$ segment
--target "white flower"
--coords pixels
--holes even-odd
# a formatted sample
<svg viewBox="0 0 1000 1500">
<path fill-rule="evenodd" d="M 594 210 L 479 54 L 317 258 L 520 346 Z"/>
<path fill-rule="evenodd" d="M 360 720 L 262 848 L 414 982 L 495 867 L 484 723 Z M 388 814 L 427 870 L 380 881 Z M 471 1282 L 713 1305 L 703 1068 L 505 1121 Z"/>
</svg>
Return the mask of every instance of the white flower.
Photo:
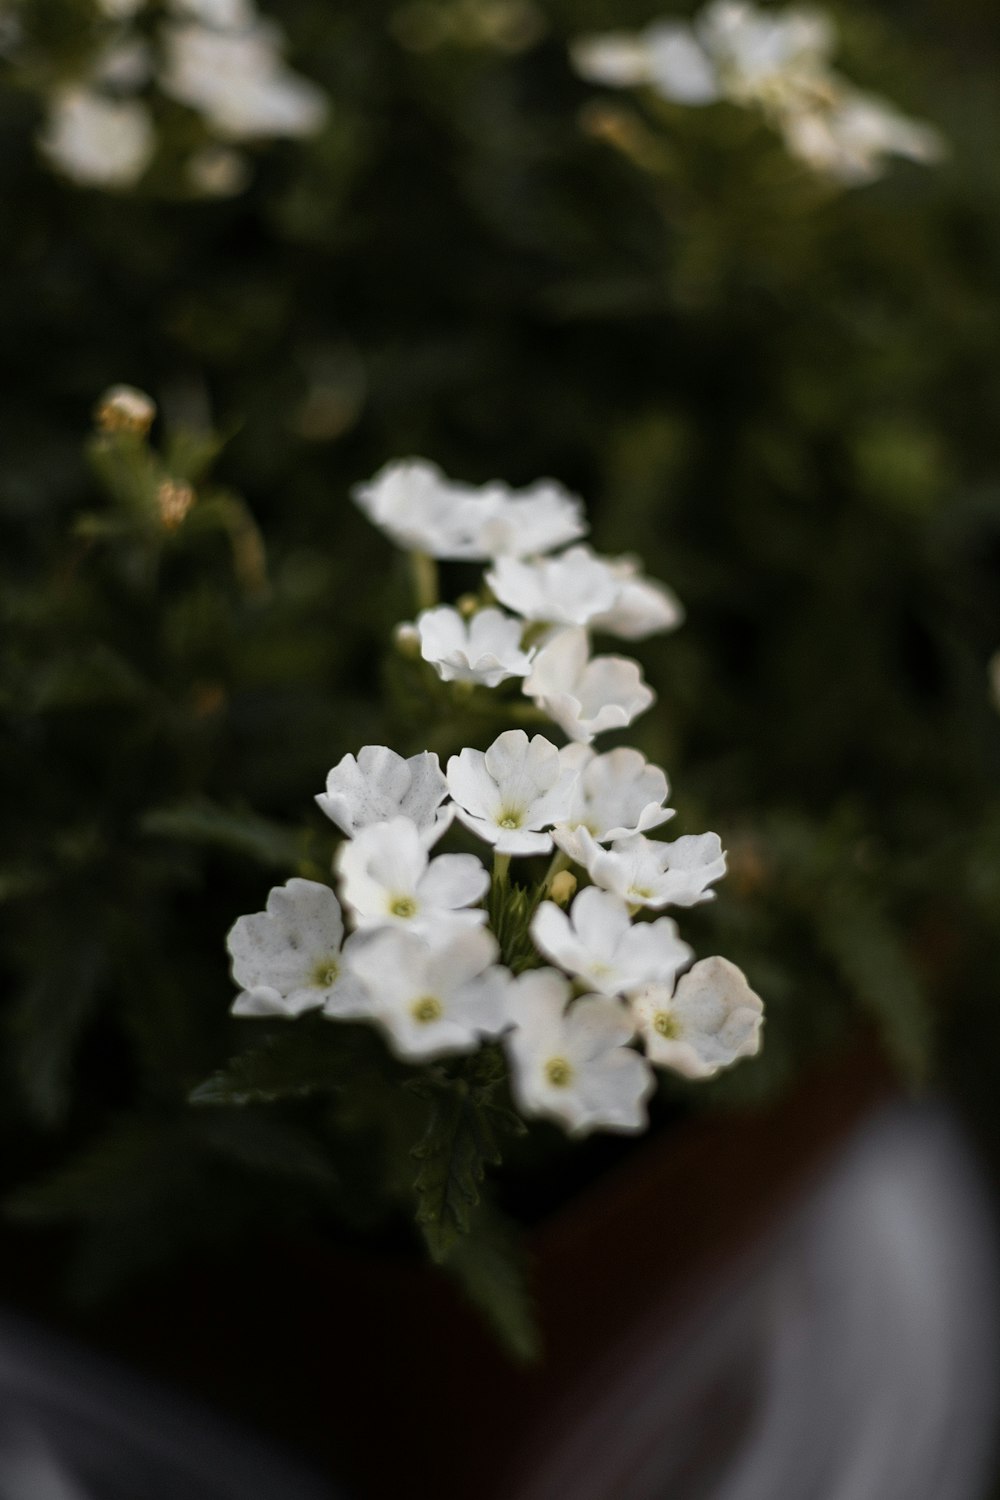
<svg viewBox="0 0 1000 1500">
<path fill-rule="evenodd" d="M 357 937 L 343 941 L 344 925 L 337 897 L 327 886 L 297 877 L 270 892 L 265 911 L 239 918 L 228 934 L 227 944 L 232 960 L 232 976 L 243 988 L 231 1008 L 239 1016 L 297 1016 L 309 1009 L 321 1007 L 331 1016 L 358 1016 L 366 1013 L 367 1002 L 360 983 L 351 974 L 350 961 Z"/>
<path fill-rule="evenodd" d="M 505 556 L 521 557 L 541 555 L 575 540 L 587 532 L 582 503 L 554 480 L 542 479 L 518 492 L 500 481 L 489 482 L 478 493 L 474 542 L 478 559 L 490 559 Z"/>
<path fill-rule="evenodd" d="M 169 8 L 182 16 L 192 18 L 204 25 L 220 31 L 238 31 L 251 27 L 255 19 L 255 12 L 249 0 L 168 0 Z"/>
<path fill-rule="evenodd" d="M 159 81 L 165 93 L 201 113 L 215 132 L 228 140 L 306 136 L 320 129 L 327 111 L 326 99 L 319 87 L 285 67 L 280 55 L 280 31 L 262 22 L 251 29 L 234 33 L 213 30 L 194 22 L 178 22 L 162 28 L 166 62 Z"/>
<path fill-rule="evenodd" d="M 498 481 L 478 488 L 448 479 L 437 466 L 421 458 L 388 463 L 371 480 L 355 487 L 351 494 L 364 513 L 399 546 L 440 559 L 482 560 L 505 554 L 541 553 L 575 539 L 585 531 L 581 502 L 554 482 L 543 480 L 519 493 Z"/>
<path fill-rule="evenodd" d="M 836 36 L 829 18 L 812 9 L 762 10 L 744 0 L 713 0 L 691 26 L 681 22 L 657 22 L 639 34 L 614 33 L 579 39 L 570 51 L 580 74 L 615 87 L 649 85 L 667 99 L 689 104 L 706 104 L 720 98 L 761 110 L 782 135 L 789 151 L 816 171 L 847 185 L 869 182 L 881 173 L 886 155 L 898 155 L 929 164 L 943 156 L 943 139 L 933 127 L 908 119 L 879 98 L 859 92 L 829 66 Z"/>
<path fill-rule="evenodd" d="M 483 897 L 490 881 L 481 862 L 473 855 L 445 854 L 430 860 L 418 827 L 404 816 L 360 829 L 353 840 L 339 845 L 334 864 L 341 877 L 343 899 L 353 912 L 358 928 L 387 925 L 404 926 L 425 933 L 444 924 L 485 922 L 486 913 L 480 909 L 466 910 Z"/>
<path fill-rule="evenodd" d="M 688 25 L 682 22 L 655 22 L 640 34 L 610 33 L 578 39 L 571 47 L 572 61 L 582 77 L 614 87 L 650 85 L 665 98 L 684 104 L 699 105 L 715 102 L 721 96 L 714 66 Z"/>
<path fill-rule="evenodd" d="M 524 855 L 547 852 L 553 848 L 551 833 L 541 831 L 566 818 L 577 773 L 563 765 L 556 747 L 539 734 L 530 739 L 522 730 L 512 730 L 502 733 L 485 753 L 467 747 L 448 761 L 447 781 L 459 818 L 479 837 L 496 846 L 499 854 Z"/>
<path fill-rule="evenodd" d="M 451 606 L 440 606 L 423 612 L 416 621 L 423 659 L 431 663 L 442 680 L 479 683 L 491 688 L 510 677 L 525 677 L 530 670 L 533 653 L 521 651 L 522 623 L 496 609 L 489 608 L 480 611 L 467 620 Z"/>
<path fill-rule="evenodd" d="M 598 757 L 589 746 L 575 742 L 559 750 L 563 764 L 579 772 L 566 822 L 553 829 L 555 843 L 579 864 L 586 863 L 576 830 L 584 827 L 597 842 L 605 842 L 648 830 L 674 817 L 674 810 L 663 805 L 669 792 L 668 778 L 661 769 L 647 762 L 639 751 L 629 747 L 618 747 Z"/>
<path fill-rule="evenodd" d="M 893 155 L 924 163 L 939 161 L 944 153 L 943 137 L 932 127 L 910 119 L 879 99 L 850 91 L 832 105 L 790 111 L 780 123 L 788 150 L 815 170 L 847 185 L 863 184 L 876 179 L 885 170 L 885 157 Z"/>
<path fill-rule="evenodd" d="M 525 561 L 510 557 L 500 557 L 485 575 L 486 581 L 498 600 L 524 619 L 566 625 L 585 625 L 596 616 L 613 609 L 622 588 L 611 568 L 585 545 L 577 545 L 554 557 Z"/>
<path fill-rule="evenodd" d="M 107 98 L 84 87 L 60 91 L 51 100 L 48 119 L 39 138 L 40 149 L 63 174 L 82 185 L 103 188 L 130 188 L 141 178 L 153 156 L 155 139 L 151 117 L 145 106 L 137 101 Z"/>
<path fill-rule="evenodd" d="M 620 897 L 593 886 L 578 894 L 568 915 L 550 900 L 540 904 L 529 929 L 535 945 L 545 956 L 596 991 L 608 995 L 626 995 L 655 980 L 669 985 L 692 956 L 691 948 L 679 939 L 676 924 L 668 917 L 632 925 L 627 905 Z"/>
<path fill-rule="evenodd" d="M 606 730 L 625 727 L 654 702 L 655 694 L 643 679 L 639 665 L 631 659 L 613 655 L 602 655 L 590 659 L 587 632 L 582 628 L 562 630 L 539 650 L 523 689 L 572 739 L 587 742 Z"/>
<path fill-rule="evenodd" d="M 383 1026 L 395 1051 L 404 1058 L 417 1060 L 474 1049 L 482 1036 L 494 1036 L 508 1024 L 506 997 L 511 978 L 509 970 L 493 965 L 499 948 L 491 933 L 479 927 L 449 928 L 431 934 L 426 940 L 411 932 L 389 929 L 377 932 L 356 951 L 352 967 L 367 989 L 371 1017 Z"/>
<path fill-rule="evenodd" d="M 756 1055 L 760 1049 L 763 1003 L 749 986 L 742 971 L 722 957 L 712 957 L 698 962 L 681 978 L 672 995 L 670 984 L 652 984 L 631 998 L 630 1002 L 651 1061 L 693 1079 L 707 1078 L 742 1057 Z"/>
<path fill-rule="evenodd" d="M 667 905 L 690 906 L 713 899 L 714 893 L 706 888 L 726 873 L 726 858 L 716 833 L 685 836 L 668 843 L 651 840 L 640 834 L 614 840 L 609 850 L 600 846 L 583 827 L 577 833 L 582 862 L 595 884 L 618 895 L 632 905 L 660 908 Z"/>
<path fill-rule="evenodd" d="M 619 585 L 616 600 L 611 608 L 594 616 L 589 623 L 592 629 L 630 640 L 642 640 L 653 634 L 669 631 L 680 625 L 684 618 L 683 608 L 673 592 L 660 582 L 641 576 L 639 561 L 628 557 L 603 560 Z"/>
<path fill-rule="evenodd" d="M 449 481 L 435 464 L 420 459 L 389 462 L 371 480 L 353 487 L 352 497 L 373 524 L 383 530 L 399 547 L 442 559 L 461 559 L 473 556 L 469 524 L 463 519 L 468 503 L 475 493 L 472 487 Z"/>
<path fill-rule="evenodd" d="M 348 752 L 328 774 L 325 793 L 316 795 L 316 800 L 322 811 L 350 838 L 364 828 L 403 816 L 417 826 L 427 847 L 431 847 L 451 824 L 453 813 L 451 806 L 440 807 L 449 789 L 435 752 L 422 752 L 406 759 L 385 746 L 370 745 L 362 748 L 357 757 Z"/>
<path fill-rule="evenodd" d="M 639 639 L 656 632 L 674 628 L 683 619 L 679 602 L 664 585 L 641 577 L 637 560 L 628 557 L 613 559 L 599 557 L 586 545 L 576 545 L 553 557 L 525 561 L 510 557 L 499 557 L 485 579 L 499 601 L 527 620 L 563 625 L 585 625 L 630 639 Z"/>
<path fill-rule="evenodd" d="M 511 984 L 507 999 L 508 1015 L 516 1026 L 504 1038 L 511 1069 L 512 1092 L 522 1113 L 540 1115 L 556 1120 L 575 1136 L 597 1129 L 627 1132 L 641 1131 L 647 1123 L 645 1103 L 656 1083 L 647 1063 L 627 1045 L 635 1032 L 630 1018 L 622 1003 L 604 996 L 586 996 L 565 1009 L 571 992 L 566 978 L 551 969 L 528 971 Z"/>
<path fill-rule="evenodd" d="M 152 55 L 148 43 L 141 37 L 126 37 L 107 46 L 96 57 L 90 69 L 89 82 L 124 91 L 133 91 L 141 87 L 149 77 L 152 66 Z"/>
</svg>

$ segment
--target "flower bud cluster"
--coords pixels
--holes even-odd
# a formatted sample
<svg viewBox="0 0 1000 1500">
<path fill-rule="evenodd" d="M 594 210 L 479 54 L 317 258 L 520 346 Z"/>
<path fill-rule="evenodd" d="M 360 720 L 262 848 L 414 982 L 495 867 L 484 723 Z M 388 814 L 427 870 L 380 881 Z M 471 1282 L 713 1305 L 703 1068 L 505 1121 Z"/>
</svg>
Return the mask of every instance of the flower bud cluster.
<svg viewBox="0 0 1000 1500">
<path fill-rule="evenodd" d="M 512 686 L 564 732 L 566 745 L 516 727 L 502 731 L 485 751 L 466 746 L 442 765 L 430 750 L 405 758 L 385 746 L 366 746 L 334 766 L 316 802 L 345 837 L 333 856 L 337 888 L 298 878 L 271 892 L 266 911 L 238 919 L 229 935 L 238 1015 L 294 1017 L 313 1009 L 332 1019 L 367 1019 L 380 1027 L 398 1056 L 417 1063 L 477 1049 L 485 1039 L 500 1038 L 508 1060 L 512 1092 L 522 1114 L 551 1117 L 573 1133 L 642 1130 L 658 1066 L 701 1079 L 759 1049 L 763 1007 L 740 971 L 721 957 L 696 962 L 666 909 L 708 902 L 727 865 L 721 842 L 714 832 L 663 840 L 648 835 L 673 817 L 666 774 L 630 746 L 599 753 L 591 743 L 602 732 L 627 725 L 654 700 L 637 664 L 626 657 L 591 655 L 591 632 L 616 633 L 631 641 L 678 624 L 682 610 L 669 589 L 643 577 L 636 560 L 602 558 L 578 540 L 586 529 L 581 502 L 548 480 L 519 493 L 497 482 L 478 489 L 449 481 L 431 464 L 417 461 L 390 465 L 355 493 L 360 506 L 392 539 L 415 554 L 425 586 L 437 558 L 485 561 L 485 591 L 456 609 L 435 602 L 419 613 L 412 632 L 423 660 L 457 695 L 472 686 L 496 695 L 501 717 Z M 493 850 L 492 875 L 477 854 L 435 852 L 449 829 L 460 826 Z M 541 856 L 549 867 L 513 884 L 509 862 Z M 521 925 L 516 959 L 510 955 L 511 913 Z"/>
</svg>

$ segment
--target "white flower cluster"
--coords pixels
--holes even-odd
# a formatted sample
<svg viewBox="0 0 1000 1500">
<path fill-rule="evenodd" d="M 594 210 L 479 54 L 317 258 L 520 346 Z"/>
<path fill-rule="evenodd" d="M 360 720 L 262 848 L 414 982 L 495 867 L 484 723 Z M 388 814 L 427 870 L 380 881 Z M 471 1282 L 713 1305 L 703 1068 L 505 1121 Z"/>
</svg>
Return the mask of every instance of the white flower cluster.
<svg viewBox="0 0 1000 1500">
<path fill-rule="evenodd" d="M 895 155 L 930 164 L 943 156 L 943 139 L 934 128 L 906 117 L 885 101 L 857 89 L 829 65 L 837 37 L 829 17 L 813 9 L 761 10 L 747 0 L 713 0 L 692 23 L 663 19 L 639 33 L 609 33 L 578 39 L 572 50 L 573 63 L 584 78 L 615 87 L 647 85 L 672 102 L 697 106 L 723 100 L 761 110 L 781 134 L 790 153 L 818 173 L 847 186 L 869 182 L 883 173 L 887 156 Z"/>
<path fill-rule="evenodd" d="M 669 590 L 644 578 L 635 562 L 603 560 L 577 541 L 585 527 L 581 503 L 548 480 L 518 494 L 500 483 L 477 489 L 450 482 L 429 463 L 392 464 L 356 493 L 359 504 L 392 537 L 420 557 L 486 560 L 488 596 L 511 609 L 428 607 L 416 620 L 421 653 L 444 681 L 491 688 L 513 680 L 562 728 L 571 742 L 560 749 L 543 735 L 508 728 L 484 751 L 465 747 L 441 768 L 437 755 L 426 751 L 406 759 L 384 746 L 368 746 L 333 767 L 317 804 L 345 836 L 334 858 L 340 898 L 327 886 L 298 878 L 271 892 L 266 911 L 238 919 L 229 936 L 239 1016 L 293 1016 L 314 1008 L 330 1018 L 367 1018 L 381 1027 L 398 1055 L 417 1062 L 476 1049 L 484 1038 L 502 1038 L 516 1101 L 523 1114 L 550 1117 L 572 1132 L 643 1129 L 656 1064 L 699 1079 L 759 1050 L 763 1006 L 740 971 L 720 957 L 695 963 L 672 918 L 646 914 L 708 901 L 727 863 L 717 834 L 660 841 L 647 835 L 670 818 L 667 775 L 630 747 L 597 753 L 588 742 L 605 729 L 625 725 L 653 701 L 634 661 L 589 653 L 589 630 L 616 631 L 632 639 L 676 625 L 681 610 Z M 505 965 L 484 904 L 492 878 L 477 855 L 431 852 L 455 820 L 493 849 L 491 911 L 516 894 L 529 956 L 517 976 Z M 549 871 L 531 887 L 510 885 L 510 858 L 548 855 Z M 570 862 L 590 881 L 564 910 L 577 886 Z M 345 909 L 353 929 L 345 941 Z"/>
<path fill-rule="evenodd" d="M 129 24 L 146 8 L 147 0 L 99 0 L 99 8 L 109 24 L 109 37 L 85 74 L 52 90 L 48 103 L 48 117 L 40 138 L 40 147 L 53 166 L 80 185 L 127 190 L 142 178 L 157 148 L 153 115 L 144 95 L 151 85 L 199 114 L 214 142 L 192 154 L 186 166 L 192 188 L 205 195 L 224 196 L 240 191 L 248 180 L 247 162 L 233 144 L 315 133 L 322 124 L 328 106 L 322 90 L 287 67 L 282 58 L 284 39 L 279 27 L 260 17 L 251 0 L 168 0 L 153 44 Z"/>
</svg>

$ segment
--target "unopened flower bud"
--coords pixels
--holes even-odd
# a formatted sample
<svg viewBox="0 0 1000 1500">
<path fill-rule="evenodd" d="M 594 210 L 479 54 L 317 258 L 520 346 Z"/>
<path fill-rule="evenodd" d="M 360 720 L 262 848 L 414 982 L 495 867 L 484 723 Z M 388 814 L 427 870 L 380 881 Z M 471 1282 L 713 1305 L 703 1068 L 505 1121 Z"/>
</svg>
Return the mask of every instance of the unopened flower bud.
<svg viewBox="0 0 1000 1500">
<path fill-rule="evenodd" d="M 116 433 L 127 432 L 142 436 L 148 432 L 156 415 L 156 404 L 146 393 L 136 388 L 124 384 L 109 388 L 101 397 L 95 410 L 95 419 L 99 428 L 106 433 Z"/>
<path fill-rule="evenodd" d="M 415 625 L 409 622 L 403 622 L 396 626 L 393 635 L 395 646 L 402 656 L 408 659 L 415 660 L 420 658 L 421 652 L 421 644 L 420 635 Z"/>
<path fill-rule="evenodd" d="M 548 897 L 556 904 L 560 906 L 568 906 L 574 895 L 578 884 L 577 879 L 571 871 L 563 870 L 558 873 L 552 881 Z"/>
<path fill-rule="evenodd" d="M 474 615 L 479 610 L 480 602 L 477 596 L 470 593 L 466 593 L 459 597 L 455 605 L 457 612 L 464 617 L 468 618 Z"/>
<path fill-rule="evenodd" d="M 163 526 L 167 530 L 176 530 L 184 520 L 195 500 L 195 493 L 190 484 L 169 480 L 163 480 L 157 488 L 157 501 Z"/>
</svg>

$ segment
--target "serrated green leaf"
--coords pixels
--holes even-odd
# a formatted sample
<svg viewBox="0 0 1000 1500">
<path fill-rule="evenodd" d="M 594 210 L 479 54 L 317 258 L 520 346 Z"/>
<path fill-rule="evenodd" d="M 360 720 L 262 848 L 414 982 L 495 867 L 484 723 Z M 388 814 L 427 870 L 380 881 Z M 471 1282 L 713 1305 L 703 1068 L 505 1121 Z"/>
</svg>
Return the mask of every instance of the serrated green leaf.
<svg viewBox="0 0 1000 1500">
<path fill-rule="evenodd" d="M 501 1163 L 500 1136 L 522 1129 L 520 1119 L 505 1108 L 494 1103 L 492 1097 L 500 1078 L 478 1081 L 473 1077 L 442 1081 L 439 1086 L 429 1085 L 430 1114 L 424 1137 L 411 1153 L 422 1164 L 414 1182 L 417 1199 L 417 1219 L 433 1259 L 440 1261 L 449 1254 L 458 1238 L 469 1232 L 472 1216 L 480 1201 L 480 1187 L 487 1166 Z"/>
<path fill-rule="evenodd" d="M 153 810 L 144 815 L 139 826 L 143 833 L 185 842 L 222 848 L 253 859 L 263 866 L 323 878 L 320 868 L 309 856 L 310 833 L 279 824 L 244 809 L 228 809 L 204 798 Z"/>
<path fill-rule="evenodd" d="M 324 1031 L 309 1025 L 290 1025 L 287 1032 L 278 1034 L 236 1056 L 221 1070 L 191 1091 L 189 1101 L 197 1105 L 243 1106 L 305 1097 L 343 1087 L 357 1075 L 358 1061 L 355 1050 L 347 1044 L 341 1029 L 326 1022 Z"/>
<path fill-rule="evenodd" d="M 446 1268 L 459 1283 L 466 1296 L 488 1321 L 501 1343 L 514 1358 L 525 1363 L 536 1361 L 541 1353 L 542 1344 L 533 1302 L 528 1286 L 526 1257 L 519 1228 L 489 1205 L 482 1204 L 469 1233 L 456 1241 L 446 1260 Z"/>
</svg>

